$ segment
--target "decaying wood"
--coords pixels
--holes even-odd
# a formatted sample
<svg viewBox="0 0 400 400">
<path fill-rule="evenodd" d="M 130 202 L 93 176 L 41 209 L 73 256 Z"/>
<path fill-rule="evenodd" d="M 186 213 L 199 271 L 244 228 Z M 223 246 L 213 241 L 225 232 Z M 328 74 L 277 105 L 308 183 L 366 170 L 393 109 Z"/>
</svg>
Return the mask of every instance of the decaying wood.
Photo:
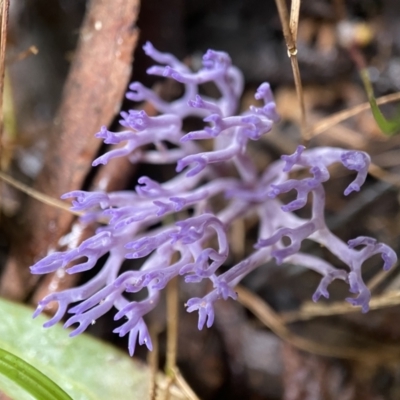
<svg viewBox="0 0 400 400">
<path fill-rule="evenodd" d="M 117 114 L 131 72 L 132 58 L 138 35 L 135 25 L 139 7 L 139 0 L 93 0 L 89 3 L 87 13 L 81 29 L 77 50 L 65 87 L 62 100 L 49 142 L 43 168 L 35 184 L 35 189 L 58 199 L 63 193 L 81 188 L 91 168 L 91 162 L 96 155 L 101 144 L 99 139 L 94 138 L 94 133 L 99 130 L 100 126 L 109 124 Z M 20 300 L 25 298 L 31 290 L 37 278 L 31 276 L 28 267 L 56 246 L 58 241 L 69 229 L 74 217 L 65 211 L 50 207 L 31 199 L 27 199 L 21 224 L 19 241 L 15 241 L 1 282 L 0 291 L 2 296 Z"/>
</svg>

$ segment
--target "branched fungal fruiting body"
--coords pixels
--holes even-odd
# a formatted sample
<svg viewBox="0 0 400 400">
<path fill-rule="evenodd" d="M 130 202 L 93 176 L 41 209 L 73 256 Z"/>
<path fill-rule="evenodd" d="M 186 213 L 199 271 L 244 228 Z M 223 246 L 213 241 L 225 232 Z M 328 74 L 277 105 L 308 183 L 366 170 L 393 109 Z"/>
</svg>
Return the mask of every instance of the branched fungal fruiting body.
<svg viewBox="0 0 400 400">
<path fill-rule="evenodd" d="M 258 140 L 279 120 L 269 83 L 262 83 L 254 96 L 264 104 L 260 107 L 251 106 L 244 114 L 235 115 L 243 87 L 243 78 L 226 53 L 209 50 L 203 57 L 203 68 L 194 73 L 172 55 L 160 53 L 148 42 L 144 47 L 146 54 L 163 66 L 152 66 L 147 73 L 173 78 L 184 85 L 184 95 L 170 104 L 139 83 L 131 84 L 127 99 L 150 102 L 161 114 L 152 118 L 142 111 L 121 112 L 121 124 L 126 130 L 111 133 L 105 126 L 96 135 L 108 144 L 126 143 L 124 147 L 109 151 L 93 162 L 94 166 L 111 162 L 114 157 L 129 156 L 133 161 L 157 164 L 176 164 L 177 175 L 169 181 L 160 183 L 144 176 L 139 179 L 135 191 L 123 191 L 111 193 L 76 191 L 65 194 L 63 198 L 73 198 L 72 209 L 84 212 L 83 220 L 91 221 L 100 218 L 108 221 L 107 226 L 98 229 L 93 237 L 86 240 L 77 248 L 69 251 L 52 253 L 30 268 L 33 274 L 44 274 L 68 267 L 69 263 L 85 260 L 68 268 L 66 273 L 76 273 L 92 269 L 100 257 L 109 255 L 99 274 L 81 286 L 50 294 L 40 301 L 34 316 L 39 315 L 51 301 L 58 302 L 58 311 L 44 326 L 49 327 L 60 321 L 67 312 L 72 315 L 65 323 L 66 327 L 78 324 L 71 336 L 81 333 L 94 321 L 114 307 L 118 310 L 114 320 L 126 319 L 115 332 L 121 336 L 129 334 L 129 351 L 132 355 L 137 341 L 151 349 L 151 341 L 143 316 L 157 305 L 159 293 L 174 276 L 183 275 L 187 284 L 209 279 L 214 289 L 203 298 L 192 298 L 187 301 L 187 312 L 199 311 L 199 329 L 211 326 L 214 320 L 213 303 L 219 299 L 237 298 L 234 288 L 242 278 L 259 266 L 275 257 L 277 263 L 293 263 L 312 269 L 323 276 L 313 296 L 315 302 L 322 296 L 329 298 L 328 286 L 335 279 L 344 280 L 356 297 L 347 299 L 351 304 L 361 306 L 363 312 L 368 312 L 370 293 L 362 279 L 361 270 L 364 261 L 376 254 L 381 254 L 386 271 L 398 260 L 393 250 L 371 238 L 360 237 L 345 243 L 327 229 L 324 218 L 325 196 L 323 183 L 329 180 L 328 166 L 337 163 L 356 173 L 355 179 L 345 190 L 344 195 L 359 191 L 366 178 L 370 159 L 365 152 L 326 147 L 307 150 L 300 145 L 293 155 L 282 156 L 260 175 L 246 151 L 248 140 Z M 252 254 L 220 275 L 217 270 L 227 261 L 230 247 L 226 232 L 235 220 L 254 214 L 259 218 L 259 237 Z M 347 270 L 339 269 L 316 256 L 300 252 L 301 243 L 306 239 L 321 243 L 348 266 Z M 205 123 L 204 130 L 189 132 L 182 131 L 182 120 L 189 116 L 202 117 Z M 214 82 L 222 95 L 218 100 L 198 95 L 199 84 Z M 125 259 L 147 257 L 139 270 L 120 273 L 120 267 Z M 310 193 L 312 197 L 312 214 L 310 219 L 300 218 L 292 212 L 305 206 Z M 146 287 L 148 292 L 147 299 L 131 303 L 124 294 L 140 291 Z M 183 210 L 190 210 L 190 217 L 174 223 L 164 217 Z M 284 206 L 277 197 L 292 190 L 297 192 L 297 198 Z M 289 173 L 296 170 L 308 170 L 311 176 L 303 179 L 289 179 Z M 216 210 L 211 200 L 222 193 L 227 201 Z M 212 151 L 204 151 L 197 141 L 213 139 Z M 238 173 L 223 177 L 223 163 L 235 168 Z M 283 237 L 290 237 L 290 245 L 284 246 Z M 155 145 L 153 150 L 146 145 Z"/>
</svg>

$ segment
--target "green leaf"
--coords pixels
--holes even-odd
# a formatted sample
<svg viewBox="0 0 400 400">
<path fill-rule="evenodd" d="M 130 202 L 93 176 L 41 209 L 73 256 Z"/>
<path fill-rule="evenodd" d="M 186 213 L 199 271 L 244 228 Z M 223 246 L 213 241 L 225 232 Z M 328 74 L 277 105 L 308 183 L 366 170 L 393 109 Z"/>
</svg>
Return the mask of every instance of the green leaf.
<svg viewBox="0 0 400 400">
<path fill-rule="evenodd" d="M 64 329 L 59 325 L 46 329 L 42 328 L 43 323 L 48 319 L 42 316 L 32 319 L 32 310 L 26 307 L 0 299 L 0 347 L 26 361 L 58 385 L 75 400 L 147 399 L 149 393 L 150 373 L 147 367 L 131 358 L 125 353 L 88 335 L 80 335 L 74 338 L 68 336 L 69 331 Z M 35 398 L 8 378 L 0 375 L 0 389 L 12 398 L 20 400 L 31 400 Z M 171 399 L 186 399 L 183 394 L 178 388 L 173 387 Z M 159 386 L 166 386 L 164 377 L 159 379 Z"/>
<path fill-rule="evenodd" d="M 400 132 L 400 116 L 398 115 L 390 120 L 385 118 L 378 106 L 375 98 L 372 85 L 369 76 L 368 69 L 361 69 L 360 74 L 365 90 L 366 90 L 372 113 L 375 120 L 382 132 L 389 136 L 391 136 Z"/>
<path fill-rule="evenodd" d="M 34 397 L 34 398 L 42 400 L 73 400 L 62 389 L 47 377 L 35 368 L 20 358 L 0 348 L 0 373 L 11 380 L 20 387 L 24 389 Z"/>
</svg>

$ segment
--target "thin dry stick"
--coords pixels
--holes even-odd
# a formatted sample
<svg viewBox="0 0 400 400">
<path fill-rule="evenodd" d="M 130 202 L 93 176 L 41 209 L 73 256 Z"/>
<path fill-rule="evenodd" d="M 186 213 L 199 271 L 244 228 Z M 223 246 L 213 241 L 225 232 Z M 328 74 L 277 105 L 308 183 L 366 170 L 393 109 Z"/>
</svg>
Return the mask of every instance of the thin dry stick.
<svg viewBox="0 0 400 400">
<path fill-rule="evenodd" d="M 175 381 L 176 355 L 177 351 L 178 329 L 178 281 L 176 276 L 168 283 L 166 291 L 167 313 L 167 340 L 166 359 L 165 372 L 168 378 L 167 385 L 165 392 L 165 399 L 168 400 L 170 397 L 170 389 Z"/>
<path fill-rule="evenodd" d="M 174 370 L 176 366 L 177 352 L 178 326 L 178 280 L 176 276 L 168 283 L 166 295 L 167 307 L 167 343 L 166 364 L 165 368 L 166 374 L 172 378 L 174 378 Z"/>
<path fill-rule="evenodd" d="M 165 394 L 166 393 L 167 400 L 170 395 L 170 390 L 174 382 L 190 400 L 199 400 L 197 396 L 190 387 L 181 374 L 177 366 L 177 352 L 178 330 L 178 317 L 179 312 L 178 308 L 179 300 L 179 290 L 178 279 L 176 276 L 168 283 L 166 296 L 167 298 L 167 341 L 166 362 L 165 371 L 169 379 Z"/>
<path fill-rule="evenodd" d="M 358 349 L 353 347 L 345 346 L 341 347 L 321 344 L 293 334 L 285 325 L 284 319 L 270 307 L 258 296 L 241 286 L 237 286 L 235 290 L 238 294 L 238 301 L 249 310 L 262 322 L 278 336 L 289 343 L 300 349 L 317 355 L 347 359 L 359 360 L 367 362 L 373 359 L 381 360 L 384 359 L 398 359 L 400 356 L 400 349 L 395 346 L 387 346 L 385 345 L 372 347 L 368 345 L 368 349 Z"/>
<path fill-rule="evenodd" d="M 379 271 L 376 275 L 369 280 L 367 284 L 368 289 L 372 292 L 374 290 L 398 268 L 399 263 L 397 262 L 395 266 L 394 266 L 388 271 L 383 270 Z"/>
<path fill-rule="evenodd" d="M 5 56 L 7 33 L 7 28 L 8 16 L 9 12 L 10 0 L 2 0 L 1 5 L 1 18 L 0 41 L 0 167 L 2 164 L 1 159 L 2 161 L 3 139 L 3 128 L 4 124 L 3 105 L 4 80 L 5 72 Z M 0 209 L 1 211 L 2 195 L 2 186 L 0 183 Z"/>
<path fill-rule="evenodd" d="M 163 395 L 162 400 L 170 400 L 172 387 L 173 387 L 174 380 L 175 379 L 170 376 L 166 376 L 166 385 L 162 393 L 163 393 Z"/>
<path fill-rule="evenodd" d="M 158 361 L 159 349 L 158 334 L 157 330 L 153 328 L 150 333 L 152 338 L 153 350 L 148 352 L 148 356 L 147 359 L 150 370 L 149 378 L 150 382 L 149 393 L 149 400 L 155 400 L 156 398 L 157 383 L 156 381 L 158 369 Z"/>
<path fill-rule="evenodd" d="M 289 26 L 290 32 L 294 42 L 295 46 L 296 46 L 297 41 L 298 25 L 300 8 L 301 0 L 292 0 L 291 4 L 291 8 Z"/>
<path fill-rule="evenodd" d="M 298 311 L 289 312 L 281 314 L 282 320 L 286 323 L 291 323 L 299 321 L 309 320 L 315 318 L 354 313 L 359 311 L 358 309 L 347 303 L 343 302 L 336 302 L 329 304 L 317 304 L 310 302 L 305 302 Z M 389 292 L 383 295 L 372 297 L 370 301 L 370 310 L 376 310 L 400 305 L 400 292 L 396 291 L 397 292 Z"/>
<path fill-rule="evenodd" d="M 229 235 L 230 241 L 232 245 L 232 253 L 236 260 L 242 260 L 245 256 L 245 245 L 246 233 L 245 222 L 243 218 L 235 220 L 232 224 L 232 227 Z"/>
<path fill-rule="evenodd" d="M 1 5 L 1 19 L 0 42 L 0 158 L 1 160 L 2 139 L 4 118 L 3 113 L 3 95 L 4 87 L 5 65 L 5 56 L 7 33 L 7 26 L 9 10 L 10 0 L 2 0 Z"/>
<path fill-rule="evenodd" d="M 37 55 L 39 52 L 38 48 L 34 45 L 33 45 L 26 49 L 27 50 L 22 51 L 13 57 L 9 58 L 8 56 L 7 59 L 7 65 L 9 65 L 19 61 L 21 61 L 27 58 L 32 55 Z"/>
<path fill-rule="evenodd" d="M 282 314 L 281 317 L 285 323 L 290 323 L 302 320 L 307 320 L 320 317 L 353 313 L 358 311 L 358 309 L 345 302 L 336 302 L 329 304 L 316 304 L 312 302 L 307 302 L 302 305 L 300 310 Z M 370 308 L 373 310 L 395 306 L 400 304 L 400 293 L 389 292 L 389 293 L 376 297 L 372 297 L 370 304 Z M 368 281 L 367 286 L 372 293 L 390 274 L 397 270 L 399 263 L 396 263 L 396 265 L 392 267 L 390 271 L 381 271 Z"/>
<path fill-rule="evenodd" d="M 177 367 L 176 368 L 175 366 L 174 371 L 175 382 L 182 391 L 187 397 L 190 400 L 200 400 L 199 398 L 194 392 L 183 377 Z"/>
<path fill-rule="evenodd" d="M 386 171 L 375 164 L 371 163 L 368 170 L 369 174 L 376 178 L 391 184 L 398 187 L 400 186 L 400 178 L 396 175 Z"/>
<path fill-rule="evenodd" d="M 82 214 L 81 212 L 71 211 L 70 206 L 68 203 L 55 199 L 40 192 L 16 180 L 10 176 L 0 171 L 0 179 L 31 197 L 43 203 L 59 209 L 61 209 L 70 213 L 77 216 L 81 216 Z"/>
<path fill-rule="evenodd" d="M 307 132 L 307 136 L 312 137 L 316 136 L 349 118 L 353 117 L 364 111 L 370 110 L 370 106 L 369 101 L 361 104 L 334 114 L 313 125 Z M 400 100 L 400 92 L 390 94 L 376 99 L 378 105 L 381 105 L 399 100 Z"/>
<path fill-rule="evenodd" d="M 286 44 L 291 63 L 297 95 L 301 112 L 301 128 L 303 140 L 305 142 L 309 140 L 307 133 L 307 127 L 306 112 L 302 84 L 298 62 L 297 53 L 298 52 L 296 44 L 298 27 L 299 13 L 301 0 L 292 0 L 291 7 L 291 13 L 289 18 L 288 12 L 285 0 L 275 0 L 276 2 Z"/>
<path fill-rule="evenodd" d="M 170 396 L 175 400 L 179 399 L 184 400 L 188 400 L 188 398 L 186 394 L 176 385 L 172 385 L 171 383 L 171 379 L 160 373 L 160 374 L 157 375 L 157 392 L 156 399 L 159 400 L 165 399 L 166 398 L 162 396 L 167 393 L 167 390 L 171 391 L 170 392 Z"/>
<path fill-rule="evenodd" d="M 283 33 L 285 40 L 289 53 L 296 53 L 297 49 L 296 44 L 292 35 L 289 23 L 289 17 L 287 8 L 285 0 L 276 0 L 276 3 L 278 11 L 282 26 Z"/>
</svg>

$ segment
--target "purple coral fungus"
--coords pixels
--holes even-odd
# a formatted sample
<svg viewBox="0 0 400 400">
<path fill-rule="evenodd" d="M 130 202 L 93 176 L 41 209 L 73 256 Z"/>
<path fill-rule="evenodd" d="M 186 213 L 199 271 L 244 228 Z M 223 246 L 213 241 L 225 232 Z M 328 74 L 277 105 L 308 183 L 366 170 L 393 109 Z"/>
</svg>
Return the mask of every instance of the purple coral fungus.
<svg viewBox="0 0 400 400">
<path fill-rule="evenodd" d="M 187 312 L 199 311 L 199 329 L 211 326 L 214 320 L 213 303 L 219 299 L 238 298 L 233 288 L 250 272 L 274 258 L 279 265 L 284 262 L 302 265 L 319 273 L 322 279 L 313 296 L 315 302 L 322 296 L 329 298 L 328 287 L 335 278 L 344 281 L 355 296 L 347 299 L 351 304 L 361 306 L 363 312 L 368 312 L 370 293 L 362 278 L 361 269 L 364 261 L 376 254 L 381 254 L 386 271 L 398 260 L 393 250 L 371 238 L 360 237 L 345 243 L 328 230 L 324 218 L 325 194 L 323 183 L 329 180 L 328 166 L 338 162 L 357 175 L 346 189 L 344 195 L 359 191 L 366 178 L 370 159 L 365 152 L 324 147 L 307 150 L 300 145 L 294 153 L 274 162 L 261 175 L 246 152 L 248 140 L 257 140 L 269 131 L 279 119 L 270 86 L 263 82 L 254 97 L 264 104 L 259 107 L 252 106 L 241 115 L 235 115 L 243 88 L 243 78 L 226 53 L 209 50 L 203 57 L 203 67 L 194 73 L 172 55 L 159 52 L 148 42 L 144 47 L 145 53 L 162 66 L 151 67 L 147 73 L 172 78 L 184 85 L 183 97 L 168 103 L 139 83 L 132 83 L 126 97 L 134 101 L 148 101 L 161 115 L 151 116 L 142 111 L 121 112 L 123 131 L 111 132 L 104 126 L 96 135 L 107 144 L 125 143 L 124 147 L 109 151 L 93 162 L 94 166 L 111 162 L 114 157 L 128 156 L 136 162 L 144 161 L 155 164 L 176 164 L 177 175 L 169 181 L 160 183 L 144 176 L 139 179 L 135 190 L 109 193 L 76 191 L 65 194 L 63 198 L 73 198 L 72 209 L 85 212 L 83 218 L 89 221 L 100 217 L 110 222 L 77 248 L 68 251 L 52 253 L 31 267 L 32 274 L 45 274 L 64 267 L 71 274 L 92 269 L 100 257 L 107 255 L 107 260 L 99 273 L 82 286 L 51 294 L 40 301 L 34 316 L 38 315 L 51 302 L 58 302 L 58 311 L 44 326 L 49 327 L 62 319 L 66 313 L 72 314 L 65 323 L 65 328 L 78 323 L 71 336 L 81 333 L 94 321 L 114 307 L 117 311 L 115 320 L 127 319 L 114 332 L 122 336 L 129 334 L 129 351 L 132 356 L 137 341 L 151 349 L 151 340 L 143 317 L 158 304 L 159 293 L 174 276 L 182 275 L 187 283 L 199 282 L 205 279 L 211 280 L 214 289 L 203 298 L 192 298 L 187 301 Z M 227 231 L 235 220 L 255 214 L 259 219 L 259 239 L 252 254 L 223 273 L 218 273 L 219 268 L 226 263 L 230 249 Z M 305 238 L 320 243 L 347 265 L 347 270 L 339 269 L 314 255 L 302 253 L 300 247 Z M 205 123 L 204 130 L 183 132 L 181 120 L 189 116 L 202 117 Z M 222 94 L 218 100 L 199 96 L 199 84 L 213 82 Z M 119 272 L 124 259 L 145 258 L 140 270 Z M 301 218 L 292 212 L 305 206 L 310 194 L 312 198 L 312 214 L 310 219 Z M 147 299 L 137 302 L 128 300 L 124 294 L 139 291 L 146 288 L 148 292 Z M 292 190 L 297 192 L 296 199 L 285 205 L 276 197 Z M 190 216 L 177 222 L 165 217 L 183 210 L 190 210 Z M 303 179 L 289 179 L 290 171 L 308 170 L 311 176 Z M 225 177 L 220 173 L 223 163 L 235 167 L 237 173 Z M 216 210 L 211 199 L 222 194 L 226 199 L 224 206 Z M 197 141 L 213 139 L 213 148 L 206 152 Z M 283 245 L 283 237 L 290 237 L 291 245 Z M 145 147 L 150 144 L 155 146 L 155 150 Z M 81 262 L 69 267 L 72 261 Z"/>
</svg>

